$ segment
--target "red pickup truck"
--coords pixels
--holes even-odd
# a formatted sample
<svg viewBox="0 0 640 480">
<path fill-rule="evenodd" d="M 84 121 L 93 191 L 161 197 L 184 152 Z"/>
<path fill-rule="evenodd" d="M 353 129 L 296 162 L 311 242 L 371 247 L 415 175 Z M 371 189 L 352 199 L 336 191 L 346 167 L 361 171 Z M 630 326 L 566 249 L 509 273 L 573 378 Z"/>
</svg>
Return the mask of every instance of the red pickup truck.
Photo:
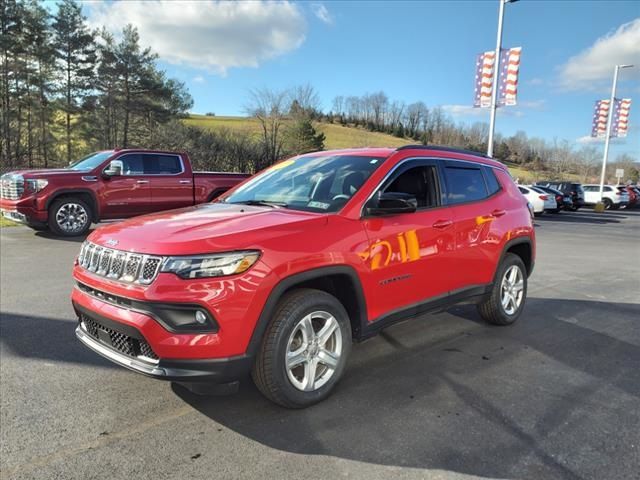
<svg viewBox="0 0 640 480">
<path fill-rule="evenodd" d="M 98 151 L 62 169 L 45 169 L 10 172 L 0 177 L 0 210 L 5 218 L 27 224 L 35 229 L 49 228 L 56 234 L 63 236 L 73 236 L 85 234 L 92 223 L 108 219 L 118 219 L 193 205 L 210 201 L 248 177 L 247 173 L 193 172 L 188 155 L 183 153 L 134 149 Z"/>
</svg>

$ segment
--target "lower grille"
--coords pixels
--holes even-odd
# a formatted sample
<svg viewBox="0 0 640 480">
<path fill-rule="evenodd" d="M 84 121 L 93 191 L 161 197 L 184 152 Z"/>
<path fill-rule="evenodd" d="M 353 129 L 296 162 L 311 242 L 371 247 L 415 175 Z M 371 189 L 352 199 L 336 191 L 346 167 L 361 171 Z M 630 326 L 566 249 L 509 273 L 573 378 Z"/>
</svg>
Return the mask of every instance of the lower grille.
<svg viewBox="0 0 640 480">
<path fill-rule="evenodd" d="M 14 200 L 20 199 L 22 197 L 24 190 L 24 180 L 22 176 L 13 174 L 4 174 L 0 180 L 0 197 L 7 199 Z"/>
<path fill-rule="evenodd" d="M 82 313 L 81 312 L 79 320 L 84 330 L 92 337 L 103 345 L 129 357 L 135 358 L 144 357 L 148 359 L 157 361 L 159 358 L 147 342 L 143 340 L 137 339 L 125 334 L 112 329 L 106 326 Z"/>
</svg>

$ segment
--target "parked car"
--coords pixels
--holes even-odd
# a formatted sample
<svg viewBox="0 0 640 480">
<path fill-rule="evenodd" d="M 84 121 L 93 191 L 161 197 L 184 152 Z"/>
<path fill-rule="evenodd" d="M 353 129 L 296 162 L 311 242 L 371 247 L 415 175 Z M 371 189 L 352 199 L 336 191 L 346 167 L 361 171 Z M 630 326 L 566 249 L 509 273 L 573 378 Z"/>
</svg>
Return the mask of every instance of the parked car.
<svg viewBox="0 0 640 480">
<path fill-rule="evenodd" d="M 536 185 L 536 188 L 544 192 L 555 199 L 556 203 L 555 209 L 549 210 L 554 213 L 558 213 L 562 210 L 569 210 L 573 207 L 573 202 L 570 195 L 562 192 L 553 188 L 544 186 Z"/>
<path fill-rule="evenodd" d="M 537 186 L 532 186 L 530 185 L 527 187 L 543 196 L 544 206 L 545 212 L 549 212 L 556 213 L 558 212 L 557 208 L 557 204 L 555 196 L 546 192 Z"/>
<path fill-rule="evenodd" d="M 187 153 L 127 149 L 96 152 L 62 169 L 47 169 L 25 170 L 7 173 L 0 178 L 0 212 L 8 219 L 26 224 L 35 229 L 50 229 L 56 234 L 62 236 L 77 236 L 87 232 L 92 222 L 110 219 L 126 218 L 143 214 L 188 206 L 212 200 L 249 176 L 241 173 L 216 173 L 193 172 Z"/>
<path fill-rule="evenodd" d="M 609 185 L 603 185 L 602 202 L 604 203 L 605 209 L 618 209 L 625 206 L 629 203 L 629 197 L 628 192 L 619 190 L 617 187 Z M 600 201 L 600 185 L 595 184 L 583 185 L 585 193 L 585 205 L 594 205 Z"/>
<path fill-rule="evenodd" d="M 72 273 L 76 282 L 71 299 L 79 320 L 76 335 L 83 344 L 117 364 L 150 376 L 180 383 L 197 392 L 232 391 L 249 371 L 262 394 L 284 407 L 301 408 L 325 399 L 343 374 L 352 343 L 369 337 L 387 326 L 463 300 L 477 302 L 480 315 L 491 324 L 512 324 L 522 312 L 535 257 L 535 234 L 527 204 L 503 164 L 478 154 L 441 147 L 407 146 L 396 149 L 372 148 L 318 152 L 287 159 L 261 172 L 212 203 L 135 218 L 96 229 L 83 244 Z"/>
<path fill-rule="evenodd" d="M 640 201 L 640 193 L 637 189 L 630 185 L 620 185 L 617 187 L 619 191 L 628 193 L 629 198 L 629 202 L 627 206 L 629 208 L 633 208 L 637 207 Z"/>
<path fill-rule="evenodd" d="M 585 204 L 585 199 L 583 187 L 580 183 L 564 181 L 540 181 L 535 184 L 537 186 L 544 186 L 553 188 L 571 196 L 572 202 L 571 210 L 576 211 Z"/>
<path fill-rule="evenodd" d="M 544 213 L 546 208 L 549 208 L 551 205 L 549 198 L 550 198 L 547 194 L 540 191 L 534 190 L 531 186 L 527 186 L 519 185 L 518 188 L 522 195 L 531 203 L 535 215 L 540 215 Z M 552 200 L 554 207 L 555 205 L 555 200 Z"/>
</svg>

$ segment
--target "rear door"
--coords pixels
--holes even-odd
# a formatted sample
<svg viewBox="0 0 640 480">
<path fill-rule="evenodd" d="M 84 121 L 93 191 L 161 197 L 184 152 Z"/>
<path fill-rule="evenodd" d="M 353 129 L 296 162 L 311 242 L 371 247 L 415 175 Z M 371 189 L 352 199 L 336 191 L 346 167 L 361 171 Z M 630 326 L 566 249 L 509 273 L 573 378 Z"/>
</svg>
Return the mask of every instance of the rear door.
<svg viewBox="0 0 640 480">
<path fill-rule="evenodd" d="M 503 225 L 508 214 L 501 202 L 502 189 L 491 168 L 476 163 L 448 160 L 444 164 L 444 173 L 446 180 L 446 202 L 450 206 L 455 227 L 455 253 L 453 262 L 452 293 L 463 290 L 483 286 L 491 282 L 500 253 Z"/>
<path fill-rule="evenodd" d="M 186 166 L 181 156 L 176 154 L 160 153 L 143 153 L 145 176 L 149 183 L 151 195 L 151 211 L 160 211 L 184 207 L 193 205 L 194 183 L 192 172 Z"/>
<path fill-rule="evenodd" d="M 379 192 L 400 192 L 414 195 L 418 203 L 417 212 L 375 217 L 363 217 L 363 225 L 369 239 L 369 250 L 362 255 L 369 267 L 374 300 L 370 314 L 373 318 L 448 293 L 450 288 L 451 266 L 454 244 L 454 232 L 450 210 L 442 206 L 440 181 L 437 160 L 414 159 L 401 163 L 373 195 Z"/>
<path fill-rule="evenodd" d="M 151 212 L 151 196 L 148 180 L 144 172 L 144 161 L 140 153 L 128 153 L 116 158 L 124 163 L 121 175 L 111 177 L 102 183 L 102 200 L 101 218 L 124 218 Z"/>
</svg>

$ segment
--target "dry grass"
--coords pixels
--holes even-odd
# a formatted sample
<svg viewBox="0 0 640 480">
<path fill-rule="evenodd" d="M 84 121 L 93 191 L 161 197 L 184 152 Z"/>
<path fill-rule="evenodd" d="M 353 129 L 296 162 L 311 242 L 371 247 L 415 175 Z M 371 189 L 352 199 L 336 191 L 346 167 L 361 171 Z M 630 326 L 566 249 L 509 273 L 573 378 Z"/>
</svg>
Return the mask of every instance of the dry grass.
<svg viewBox="0 0 640 480">
<path fill-rule="evenodd" d="M 17 226 L 18 224 L 7 219 L 1 216 L 0 217 L 0 227 L 6 227 Z"/>
</svg>

